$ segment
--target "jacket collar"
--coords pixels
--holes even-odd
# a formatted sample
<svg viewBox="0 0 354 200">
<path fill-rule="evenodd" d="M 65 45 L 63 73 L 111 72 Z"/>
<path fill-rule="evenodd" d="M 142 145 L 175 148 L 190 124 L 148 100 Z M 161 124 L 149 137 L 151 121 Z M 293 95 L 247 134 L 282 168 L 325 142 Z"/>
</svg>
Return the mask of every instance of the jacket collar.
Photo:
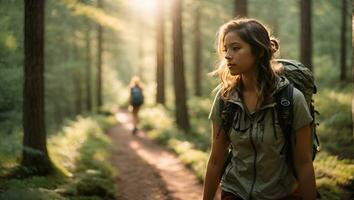
<svg viewBox="0 0 354 200">
<path fill-rule="evenodd" d="M 244 108 L 240 95 L 241 91 L 241 85 L 239 84 L 231 91 L 230 98 L 227 100 L 230 102 L 240 105 L 240 107 Z M 282 76 L 276 76 L 276 86 L 274 90 L 272 91 L 271 95 L 273 96 L 284 88 L 291 83 L 289 81 L 286 77 Z M 273 107 L 275 104 L 274 102 L 269 104 L 264 105 L 259 109 L 261 110 L 269 107 Z"/>
</svg>

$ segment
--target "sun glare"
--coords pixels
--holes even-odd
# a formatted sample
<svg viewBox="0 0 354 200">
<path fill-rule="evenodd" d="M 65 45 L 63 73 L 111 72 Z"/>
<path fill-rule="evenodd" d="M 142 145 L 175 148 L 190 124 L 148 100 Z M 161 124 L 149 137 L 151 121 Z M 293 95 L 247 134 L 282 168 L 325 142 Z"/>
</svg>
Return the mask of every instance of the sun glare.
<svg viewBox="0 0 354 200">
<path fill-rule="evenodd" d="M 134 7 L 138 9 L 138 11 L 142 12 L 143 13 L 150 14 L 154 14 L 157 10 L 157 1 L 155 0 L 136 0 L 132 1 L 134 2 Z"/>
</svg>

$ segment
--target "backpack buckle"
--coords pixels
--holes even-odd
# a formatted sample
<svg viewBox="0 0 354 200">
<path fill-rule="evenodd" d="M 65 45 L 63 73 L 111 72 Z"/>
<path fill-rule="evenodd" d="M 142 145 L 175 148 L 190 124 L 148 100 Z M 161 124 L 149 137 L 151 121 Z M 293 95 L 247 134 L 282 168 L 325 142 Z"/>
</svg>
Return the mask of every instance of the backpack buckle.
<svg viewBox="0 0 354 200">
<path fill-rule="evenodd" d="M 285 107 L 286 107 L 290 106 L 290 101 L 289 100 L 285 98 L 281 98 L 280 104 Z"/>
</svg>

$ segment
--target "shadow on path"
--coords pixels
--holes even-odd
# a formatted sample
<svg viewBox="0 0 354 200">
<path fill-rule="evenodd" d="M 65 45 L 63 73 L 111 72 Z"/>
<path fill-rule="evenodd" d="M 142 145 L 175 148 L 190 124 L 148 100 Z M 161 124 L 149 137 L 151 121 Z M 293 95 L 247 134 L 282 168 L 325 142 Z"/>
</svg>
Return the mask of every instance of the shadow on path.
<svg viewBox="0 0 354 200">
<path fill-rule="evenodd" d="M 138 200 L 142 199 L 151 200 L 169 199 L 174 200 L 197 200 L 201 199 L 202 191 L 202 186 L 190 170 L 184 166 L 174 153 L 148 139 L 145 133 L 140 130 L 136 135 L 132 135 L 131 130 L 133 129 L 129 113 L 123 111 L 116 112 L 116 117 L 120 124 L 110 129 L 108 133 L 111 138 L 113 143 L 112 164 L 118 168 L 118 177 L 116 181 L 117 189 L 119 196 L 121 200 Z"/>
</svg>

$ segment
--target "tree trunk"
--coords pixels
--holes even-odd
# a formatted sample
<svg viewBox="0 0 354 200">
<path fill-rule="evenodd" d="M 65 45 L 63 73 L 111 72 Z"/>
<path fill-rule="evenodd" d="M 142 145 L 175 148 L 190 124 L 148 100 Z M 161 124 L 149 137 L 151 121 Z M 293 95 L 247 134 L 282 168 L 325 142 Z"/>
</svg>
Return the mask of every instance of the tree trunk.
<svg viewBox="0 0 354 200">
<path fill-rule="evenodd" d="M 248 4 L 247 0 L 235 0 L 234 3 L 235 3 L 234 8 L 235 6 L 234 15 L 236 17 L 247 17 L 248 15 Z"/>
<path fill-rule="evenodd" d="M 102 64 L 103 38 L 103 28 L 99 23 L 98 27 L 97 32 L 98 30 L 97 39 L 98 44 L 97 51 L 97 102 L 98 110 L 100 110 L 102 105 L 103 105 L 102 86 L 102 80 L 103 82 L 102 73 Z M 102 9 L 103 2 L 102 1 L 104 0 L 98 0 L 97 3 L 97 7 Z"/>
<path fill-rule="evenodd" d="M 182 23 L 182 15 L 181 0 L 173 0 L 172 16 L 173 22 L 173 32 L 172 30 L 173 38 L 173 61 L 174 75 L 173 73 L 174 81 L 175 102 L 176 118 L 176 122 L 179 128 L 180 128 L 187 132 L 190 127 L 188 115 L 188 111 L 186 101 L 186 90 L 184 72 L 183 48 Z"/>
<path fill-rule="evenodd" d="M 85 76 L 86 88 L 86 108 L 88 112 L 91 112 L 92 110 L 92 101 L 91 96 L 92 98 L 91 89 L 92 91 L 91 86 L 91 62 L 92 64 L 91 57 L 91 27 L 88 21 L 87 22 L 87 27 L 88 27 L 86 31 L 86 59 L 87 63 L 86 64 L 86 68 L 85 72 L 86 72 Z"/>
<path fill-rule="evenodd" d="M 346 33 L 347 27 L 346 23 L 347 23 L 346 19 L 347 9 L 347 0 L 342 0 L 342 15 L 341 34 L 341 50 L 340 73 L 340 81 L 345 81 L 346 79 Z"/>
<path fill-rule="evenodd" d="M 195 24 L 194 39 L 195 43 L 194 47 L 195 51 L 194 53 L 195 77 L 195 96 L 202 96 L 201 78 L 202 70 L 201 64 L 202 56 L 201 34 L 200 27 L 201 12 L 200 9 L 201 3 L 199 0 L 196 8 L 195 15 Z"/>
<path fill-rule="evenodd" d="M 144 26 L 142 15 L 139 11 L 137 18 L 138 16 L 138 23 L 137 21 L 138 27 L 138 59 L 138 67 L 137 72 L 136 74 L 141 78 L 139 79 L 143 80 L 143 76 L 144 60 L 144 40 L 143 36 Z"/>
<path fill-rule="evenodd" d="M 75 28 L 73 26 L 72 31 L 72 41 L 73 41 L 71 45 L 72 51 L 71 62 L 76 64 L 71 67 L 73 67 L 72 72 L 72 80 L 73 80 L 72 84 L 74 87 L 74 95 L 73 93 L 74 99 L 74 111 L 75 115 L 74 116 L 80 115 L 82 112 L 82 107 L 83 103 L 81 81 L 82 83 L 81 72 L 81 66 L 78 66 L 76 61 L 79 57 L 80 59 L 79 52 L 79 48 L 75 42 L 74 42 L 76 38 L 74 32 L 75 32 Z"/>
<path fill-rule="evenodd" d="M 23 142 L 23 151 L 21 165 L 27 169 L 30 174 L 47 174 L 51 171 L 52 167 L 48 154 L 46 144 L 46 138 L 44 104 L 44 0 L 25 0 L 24 33 L 24 75 L 23 100 L 23 129 L 24 133 Z"/>
<path fill-rule="evenodd" d="M 75 94 L 75 112 L 76 116 L 81 114 L 82 112 L 82 97 L 81 80 L 81 75 L 79 71 L 79 69 L 73 69 L 75 70 L 73 74 L 73 82 Z"/>
<path fill-rule="evenodd" d="M 165 103 L 165 69 L 164 64 L 165 60 L 164 53 L 165 44 L 164 29 L 164 25 L 163 4 L 163 0 L 158 0 L 158 8 L 157 19 L 156 40 L 156 44 L 157 54 L 156 59 L 157 67 L 157 71 L 156 75 L 157 85 L 156 102 L 161 104 L 164 105 Z"/>
<path fill-rule="evenodd" d="M 311 12 L 312 7 L 311 9 L 312 0 L 302 0 L 300 1 L 301 7 L 300 5 L 301 15 L 301 32 L 300 39 L 301 43 L 300 54 L 301 55 L 300 59 L 303 64 L 311 70 L 313 70 L 312 65 L 312 22 L 311 24 L 312 19 Z"/>
</svg>

